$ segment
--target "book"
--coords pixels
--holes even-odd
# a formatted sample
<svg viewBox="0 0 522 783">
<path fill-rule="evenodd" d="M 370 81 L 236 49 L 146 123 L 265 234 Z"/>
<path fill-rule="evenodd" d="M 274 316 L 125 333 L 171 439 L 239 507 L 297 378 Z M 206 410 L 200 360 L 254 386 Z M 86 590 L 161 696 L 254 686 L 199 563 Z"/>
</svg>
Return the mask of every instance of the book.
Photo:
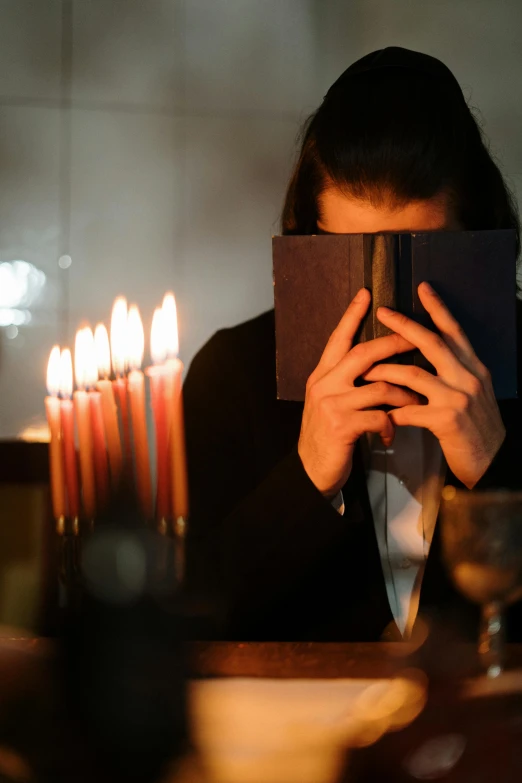
<svg viewBox="0 0 522 783">
<path fill-rule="evenodd" d="M 417 289 L 420 282 L 428 281 L 442 298 L 467 335 L 477 355 L 491 373 L 497 399 L 517 398 L 516 291 L 516 231 L 508 230 L 366 234 L 340 234 L 273 237 L 273 261 L 276 343 L 277 392 L 280 400 L 304 400 L 307 379 L 318 363 L 329 338 L 358 290 L 364 286 L 373 293 L 370 309 L 362 324 L 356 341 L 365 341 L 390 333 L 376 318 L 377 307 L 385 305 L 397 310 L 430 329 L 437 331 L 419 299 Z M 427 362 L 418 350 L 392 359 L 427 367 Z"/>
</svg>

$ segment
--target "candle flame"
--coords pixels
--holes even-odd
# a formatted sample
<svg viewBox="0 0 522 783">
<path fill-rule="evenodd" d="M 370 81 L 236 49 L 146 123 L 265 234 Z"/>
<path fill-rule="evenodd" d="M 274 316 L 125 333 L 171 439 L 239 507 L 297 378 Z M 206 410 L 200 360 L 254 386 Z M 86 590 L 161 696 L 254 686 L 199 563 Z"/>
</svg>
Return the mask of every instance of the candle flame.
<svg viewBox="0 0 522 783">
<path fill-rule="evenodd" d="M 151 330 L 150 347 L 152 360 L 154 364 L 160 364 L 164 362 L 166 358 L 167 352 L 165 328 L 163 312 L 162 308 L 158 307 L 154 312 L 152 322 Z"/>
<path fill-rule="evenodd" d="M 116 375 L 120 376 L 124 375 L 126 367 L 127 343 L 127 328 L 128 324 L 127 303 L 125 297 L 117 297 L 114 302 L 112 311 L 110 331 L 110 338 L 112 358 L 112 364 Z"/>
<path fill-rule="evenodd" d="M 98 323 L 95 329 L 94 340 L 95 353 L 99 376 L 103 378 L 109 378 L 111 373 L 111 363 L 109 339 L 107 329 L 103 323 Z"/>
<path fill-rule="evenodd" d="M 47 388 L 49 396 L 56 396 L 59 394 L 60 386 L 60 349 L 59 345 L 55 345 L 52 349 L 49 358 L 47 369 Z"/>
<path fill-rule="evenodd" d="M 94 337 L 91 327 L 87 326 L 83 328 L 84 336 L 84 341 L 83 345 L 85 353 L 84 366 L 84 377 L 87 388 L 95 388 L 98 378 L 98 369 L 96 359 L 96 355 Z"/>
<path fill-rule="evenodd" d="M 73 390 L 73 373 L 71 352 L 69 348 L 62 349 L 60 360 L 60 395 L 64 398 L 71 398 Z"/>
<path fill-rule="evenodd" d="M 179 351 L 179 343 L 177 319 L 177 310 L 175 298 L 173 293 L 169 292 L 165 294 L 162 305 L 162 309 L 164 329 L 165 350 L 168 358 L 176 358 Z"/>
<path fill-rule="evenodd" d="M 144 331 L 138 307 L 133 304 L 129 309 L 127 327 L 127 343 L 128 347 L 127 360 L 130 371 L 140 369 L 142 364 L 144 351 Z"/>
</svg>

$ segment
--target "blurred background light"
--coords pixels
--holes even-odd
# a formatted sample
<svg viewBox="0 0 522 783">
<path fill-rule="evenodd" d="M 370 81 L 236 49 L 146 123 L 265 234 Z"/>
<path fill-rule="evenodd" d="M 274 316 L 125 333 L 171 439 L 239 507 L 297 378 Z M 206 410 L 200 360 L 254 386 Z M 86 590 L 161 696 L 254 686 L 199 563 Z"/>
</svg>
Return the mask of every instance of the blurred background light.
<svg viewBox="0 0 522 783">
<path fill-rule="evenodd" d="M 28 308 L 36 301 L 45 285 L 46 279 L 45 273 L 28 262 L 20 260 L 0 263 L 0 326 L 17 326 L 28 324 L 31 319 L 31 314 Z M 17 336 L 12 332 L 8 336 L 12 338 Z"/>
</svg>

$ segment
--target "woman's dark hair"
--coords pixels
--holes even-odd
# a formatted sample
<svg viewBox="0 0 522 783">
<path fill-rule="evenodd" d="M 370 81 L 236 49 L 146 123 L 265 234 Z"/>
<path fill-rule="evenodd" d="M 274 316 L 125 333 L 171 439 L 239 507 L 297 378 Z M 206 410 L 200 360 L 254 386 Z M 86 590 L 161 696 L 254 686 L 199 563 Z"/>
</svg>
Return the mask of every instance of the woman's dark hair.
<svg viewBox="0 0 522 783">
<path fill-rule="evenodd" d="M 317 234 L 320 194 L 331 183 L 353 197 L 365 199 L 376 206 L 389 202 L 399 206 L 413 200 L 428 199 L 442 194 L 448 198 L 458 221 L 467 230 L 515 228 L 518 254 L 520 229 L 515 200 L 491 155 L 480 128 L 469 108 L 454 76 L 440 61 L 422 54 L 392 47 L 369 55 L 351 66 L 329 90 L 322 104 L 307 121 L 302 132 L 301 151 L 287 190 L 281 221 L 282 234 Z"/>
</svg>

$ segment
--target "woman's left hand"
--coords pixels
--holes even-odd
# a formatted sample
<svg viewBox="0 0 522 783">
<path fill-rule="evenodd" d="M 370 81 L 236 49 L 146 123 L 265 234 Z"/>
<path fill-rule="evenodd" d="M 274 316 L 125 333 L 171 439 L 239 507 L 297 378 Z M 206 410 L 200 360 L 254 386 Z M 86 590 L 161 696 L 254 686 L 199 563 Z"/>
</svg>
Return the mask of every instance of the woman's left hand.
<svg viewBox="0 0 522 783">
<path fill-rule="evenodd" d="M 440 336 L 403 315 L 387 308 L 379 308 L 377 316 L 384 325 L 416 346 L 437 371 L 436 376 L 417 366 L 393 364 L 379 364 L 370 369 L 363 377 L 369 382 L 382 381 L 406 387 L 426 397 L 429 403 L 423 405 L 409 405 L 389 411 L 389 415 L 396 426 L 412 425 L 429 429 L 438 439 L 449 467 L 455 476 L 470 489 L 476 484 L 488 468 L 505 438 L 505 430 L 494 394 L 490 374 L 477 357 L 468 339 L 441 299 L 426 281 L 417 287 L 421 302 L 440 332 Z"/>
</svg>

